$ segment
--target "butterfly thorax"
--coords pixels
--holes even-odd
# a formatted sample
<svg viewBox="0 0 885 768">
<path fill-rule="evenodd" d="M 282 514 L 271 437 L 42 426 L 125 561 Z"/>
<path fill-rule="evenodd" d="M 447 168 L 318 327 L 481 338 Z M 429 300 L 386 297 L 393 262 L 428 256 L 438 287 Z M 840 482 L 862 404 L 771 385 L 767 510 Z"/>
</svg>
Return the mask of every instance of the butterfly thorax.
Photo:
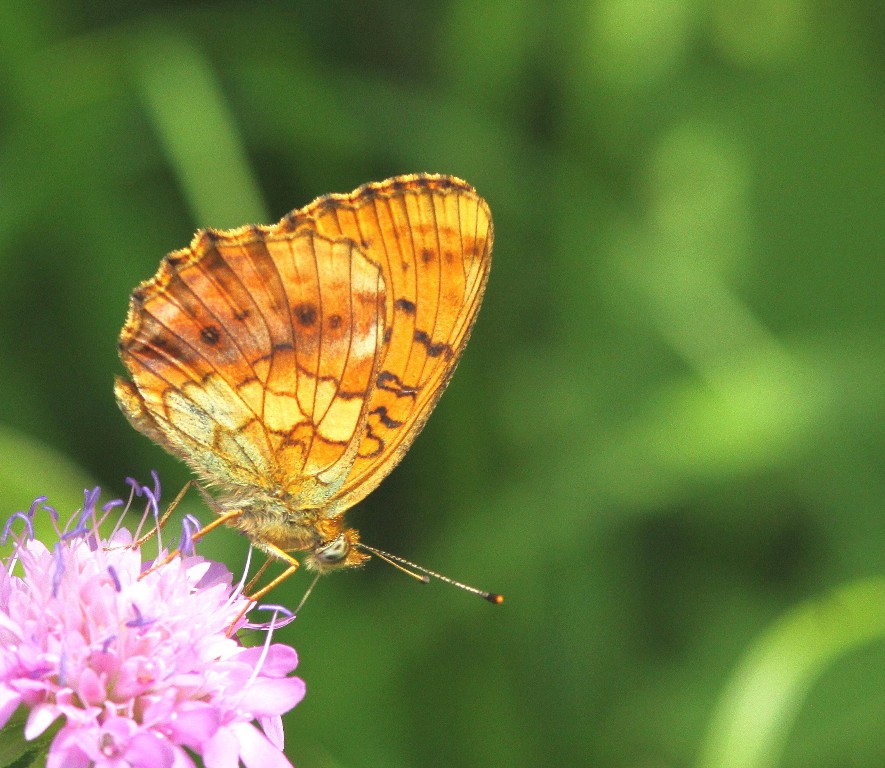
<svg viewBox="0 0 885 768">
<path fill-rule="evenodd" d="M 362 565 L 369 557 L 357 549 L 360 534 L 354 529 L 343 527 L 343 516 L 329 516 L 327 509 L 316 507 L 302 507 L 293 497 L 256 491 L 248 495 L 231 496 L 217 500 L 218 511 L 222 514 L 238 511 L 237 517 L 232 521 L 233 525 L 247 535 L 255 546 L 277 557 L 279 549 L 286 553 L 305 552 L 304 565 L 310 569 L 322 571 Z"/>
</svg>

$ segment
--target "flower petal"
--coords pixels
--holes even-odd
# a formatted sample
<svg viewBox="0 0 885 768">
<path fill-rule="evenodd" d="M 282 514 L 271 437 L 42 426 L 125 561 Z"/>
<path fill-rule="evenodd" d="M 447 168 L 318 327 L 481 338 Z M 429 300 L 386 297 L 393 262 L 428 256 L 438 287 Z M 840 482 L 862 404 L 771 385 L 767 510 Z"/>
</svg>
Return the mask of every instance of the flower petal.
<svg viewBox="0 0 885 768">
<path fill-rule="evenodd" d="M 263 734 L 250 724 L 244 723 L 237 723 L 230 726 L 230 729 L 234 734 L 239 743 L 239 749 L 240 757 L 247 768 L 294 768 L 288 760 Z"/>
<path fill-rule="evenodd" d="M 86 704 L 93 705 L 100 705 L 106 698 L 106 689 L 100 677 L 92 667 L 86 667 L 82 671 L 79 677 L 77 691 L 80 697 Z"/>
<path fill-rule="evenodd" d="M 252 713 L 256 716 L 281 715 L 297 705 L 305 696 L 306 688 L 304 681 L 296 677 L 278 679 L 257 679 L 244 691 L 239 701 L 240 707 Z"/>
<path fill-rule="evenodd" d="M 47 768 L 89 768 L 91 761 L 86 753 L 77 742 L 77 730 L 70 728 L 63 728 L 57 733 L 50 746 L 47 761 Z"/>
<path fill-rule="evenodd" d="M 268 649 L 261 666 L 261 675 L 265 677 L 284 677 L 296 668 L 298 663 L 298 656 L 294 648 L 281 644 L 273 644 Z M 253 667 L 258 663 L 265 649 L 260 645 L 245 649 L 236 656 L 237 660 L 248 664 Z"/>
<path fill-rule="evenodd" d="M 16 710 L 21 702 L 21 697 L 19 693 L 5 686 L 0 686 L 0 728 L 4 727 Z"/>
<path fill-rule="evenodd" d="M 24 736 L 26 740 L 33 740 L 42 734 L 60 715 L 58 708 L 54 706 L 41 704 L 34 707 L 29 714 L 24 730 Z"/>
<path fill-rule="evenodd" d="M 282 751 L 284 747 L 284 730 L 281 716 L 272 716 L 259 718 L 259 723 L 263 731 L 271 743 L 278 749 Z"/>
<path fill-rule="evenodd" d="M 206 768 L 239 768 L 239 744 L 235 735 L 227 728 L 221 728 L 216 733 L 204 746 L 202 757 Z"/>
<path fill-rule="evenodd" d="M 197 768 L 197 766 L 184 749 L 178 747 L 173 748 L 174 756 L 174 760 L 171 768 Z"/>
<path fill-rule="evenodd" d="M 125 756 L 125 761 L 135 768 L 172 768 L 175 759 L 171 746 L 149 731 L 143 730 L 135 734 L 129 741 Z"/>
<path fill-rule="evenodd" d="M 172 721 L 168 724 L 176 742 L 199 751 L 200 747 L 214 736 L 220 725 L 220 715 L 218 709 L 208 704 L 196 703 L 185 708 L 180 707 Z"/>
</svg>

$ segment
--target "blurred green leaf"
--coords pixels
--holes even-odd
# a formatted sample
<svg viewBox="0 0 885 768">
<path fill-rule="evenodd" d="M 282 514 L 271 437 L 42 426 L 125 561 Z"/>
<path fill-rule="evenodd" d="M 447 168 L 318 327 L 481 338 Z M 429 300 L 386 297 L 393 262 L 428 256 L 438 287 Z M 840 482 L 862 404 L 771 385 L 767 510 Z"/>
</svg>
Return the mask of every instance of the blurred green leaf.
<svg viewBox="0 0 885 768">
<path fill-rule="evenodd" d="M 63 518 L 81 507 L 84 499 L 84 490 L 95 486 L 87 473 L 58 451 L 11 429 L 0 426 L 0 505 L 4 519 L 17 510 L 26 511 L 37 496 L 46 496 L 50 505 L 57 509 Z"/>
<path fill-rule="evenodd" d="M 233 228 L 244 223 L 270 223 L 266 207 L 252 175 L 237 127 L 213 70 L 194 42 L 169 25 L 147 25 L 134 41 L 132 66 L 149 114 L 155 124 L 166 151 L 192 207 L 196 221 L 203 227 Z"/>
<path fill-rule="evenodd" d="M 4 768 L 42 768 L 46 766 L 49 745 L 60 727 L 61 721 L 57 722 L 38 737 L 30 741 L 24 740 L 24 730 L 29 710 L 25 707 L 20 707 L 0 731 L 0 765 Z"/>
<path fill-rule="evenodd" d="M 783 749 L 799 710 L 805 703 L 817 678 L 839 658 L 873 642 L 885 640 L 885 579 L 873 579 L 848 585 L 819 600 L 808 601 L 798 605 L 749 646 L 723 692 L 717 707 L 697 765 L 701 768 L 770 768 L 781 764 Z"/>
</svg>

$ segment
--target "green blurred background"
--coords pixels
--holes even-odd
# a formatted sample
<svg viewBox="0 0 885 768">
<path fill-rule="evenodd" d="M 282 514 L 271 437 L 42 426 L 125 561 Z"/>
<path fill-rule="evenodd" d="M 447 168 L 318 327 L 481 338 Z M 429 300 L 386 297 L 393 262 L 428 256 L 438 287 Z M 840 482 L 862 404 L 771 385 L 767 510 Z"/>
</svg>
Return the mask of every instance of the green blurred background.
<svg viewBox="0 0 885 768">
<path fill-rule="evenodd" d="M 0 2 L 0 500 L 5 515 L 45 493 L 58 508 L 75 510 L 88 483 L 119 496 L 126 477 L 159 469 L 169 498 L 186 481 L 185 469 L 125 423 L 112 398 L 116 339 L 133 285 L 153 274 L 163 253 L 188 243 L 195 228 L 271 221 L 319 196 L 406 171 L 446 172 L 466 178 L 489 200 L 496 224 L 495 264 L 476 330 L 451 387 L 402 466 L 350 518 L 368 542 L 508 597 L 500 609 L 438 584 L 422 588 L 381 563 L 323 580 L 298 620 L 279 636 L 297 646 L 309 694 L 287 721 L 287 753 L 299 767 L 399 766 L 879 767 L 885 764 L 885 549 L 883 418 L 885 231 L 885 15 L 879 0 L 652 0 L 437 2 L 145 3 Z M 242 568 L 245 542 L 225 533 L 205 542 L 203 551 Z M 302 573 L 273 596 L 295 604 L 308 581 Z M 187 510 L 211 518 L 196 497 Z"/>
</svg>

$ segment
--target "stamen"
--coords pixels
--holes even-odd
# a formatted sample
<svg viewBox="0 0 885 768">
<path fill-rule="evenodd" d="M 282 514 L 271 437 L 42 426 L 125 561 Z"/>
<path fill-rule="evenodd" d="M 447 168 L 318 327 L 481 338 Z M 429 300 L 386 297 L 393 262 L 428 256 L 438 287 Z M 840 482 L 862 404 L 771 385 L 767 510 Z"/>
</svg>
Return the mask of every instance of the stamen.
<svg viewBox="0 0 885 768">
<path fill-rule="evenodd" d="M 75 527 L 61 536 L 62 540 L 67 540 L 89 534 L 91 529 L 85 524 L 93 518 L 95 511 L 95 505 L 100 494 L 100 489 L 97 485 L 93 490 L 86 489 L 84 492 L 84 501 L 83 508 L 77 519 Z"/>
<path fill-rule="evenodd" d="M 101 492 L 101 488 L 97 486 L 91 490 L 93 491 L 85 490 L 84 493 L 84 513 L 93 514 L 95 513 L 95 507 Z"/>
<path fill-rule="evenodd" d="M 123 505 L 123 509 L 120 513 L 108 537 L 108 540 L 113 540 L 117 532 L 123 525 L 125 517 L 129 510 L 134 498 L 134 491 L 131 486 L 128 500 L 113 500 L 118 501 Z M 137 531 L 133 536 L 133 538 L 137 538 Z M 109 502 L 106 507 L 110 505 L 113 502 Z M 127 478 L 127 484 L 129 479 L 131 478 Z"/>
<path fill-rule="evenodd" d="M 248 625 L 248 628 L 265 629 L 267 630 L 266 636 L 261 653 L 246 687 L 252 684 L 257 677 L 267 657 L 271 643 L 272 635 L 275 628 L 286 626 L 295 619 L 295 615 L 283 606 L 272 604 L 264 604 L 256 607 L 256 610 L 265 611 L 272 611 L 273 615 L 270 621 L 259 625 Z M 282 613 L 285 617 L 282 622 L 277 623 L 277 618 Z"/>
<path fill-rule="evenodd" d="M 63 545 L 62 541 L 57 541 L 53 548 L 53 554 L 55 567 L 54 569 L 52 583 L 52 592 L 53 598 L 57 596 L 58 590 L 60 585 L 64 570 L 63 549 Z"/>
<path fill-rule="evenodd" d="M 55 508 L 46 503 L 48 497 L 44 496 L 40 496 L 33 501 L 29 509 L 28 514 L 32 519 L 35 516 L 36 512 L 42 510 L 49 513 L 54 523 L 58 524 L 59 515 Z"/>
<path fill-rule="evenodd" d="M 148 505 L 147 513 L 149 510 L 155 520 L 159 518 L 159 510 L 158 497 L 154 495 L 154 491 L 146 486 L 141 486 L 139 496 L 143 496 L 147 499 Z"/>
<path fill-rule="evenodd" d="M 232 592 L 228 602 L 231 602 L 242 594 L 245 588 L 245 585 L 251 565 L 251 561 L 254 547 L 250 545 L 247 550 L 247 555 L 245 564 L 242 575 L 236 587 Z"/>
<path fill-rule="evenodd" d="M 147 504 L 144 512 L 134 534 L 133 539 L 137 541 L 141 536 L 141 531 L 149 516 L 152 517 L 155 523 L 159 520 L 159 497 L 154 491 L 130 477 L 126 477 L 126 482 L 131 486 L 133 495 L 130 495 L 130 505 L 135 497 L 143 497 L 147 499 Z M 157 477 L 155 477 L 155 489 L 159 489 L 159 482 Z"/>
<path fill-rule="evenodd" d="M 33 518 L 37 509 L 39 505 L 48 500 L 48 496 L 37 496 L 32 502 L 27 513 L 28 517 Z"/>
<path fill-rule="evenodd" d="M 27 514 L 20 511 L 17 511 L 8 518 L 4 527 L 2 537 L 0 537 L 0 545 L 5 545 L 10 534 L 13 522 L 17 519 L 23 520 L 28 533 L 28 538 L 33 539 L 34 537 L 34 531 L 32 522 Z"/>
<path fill-rule="evenodd" d="M 155 499 L 159 500 L 161 497 L 161 488 L 159 476 L 157 470 L 153 469 L 150 472 L 150 473 L 154 481 L 154 485 L 153 494 Z"/>
<path fill-rule="evenodd" d="M 111 579 L 114 584 L 115 589 L 118 593 L 122 591 L 122 586 L 118 576 L 116 570 L 112 565 L 108 565 L 106 569 Z"/>
<path fill-rule="evenodd" d="M 182 531 L 178 547 L 180 554 L 188 556 L 193 555 L 195 550 L 193 537 L 202 527 L 198 519 L 193 514 L 186 514 L 182 521 Z"/>
<path fill-rule="evenodd" d="M 266 610 L 275 612 L 270 622 L 253 623 L 249 622 L 243 628 L 254 630 L 266 630 L 269 636 L 275 628 L 281 628 L 287 626 L 295 620 L 296 614 L 287 608 L 281 605 L 269 604 L 264 604 L 256 606 L 255 610 Z M 281 621 L 277 621 L 277 616 L 282 613 L 285 618 Z M 263 663 L 264 653 L 261 658 Z"/>
<path fill-rule="evenodd" d="M 141 613 L 137 605 L 133 603 L 132 606 L 133 610 L 136 615 L 136 618 L 126 622 L 126 626 L 130 628 L 146 628 L 157 620 L 155 619 L 146 619 Z"/>
<path fill-rule="evenodd" d="M 63 648 L 59 660 L 58 685 L 63 688 L 67 686 L 67 657 Z"/>
<path fill-rule="evenodd" d="M 128 477 L 124 480 L 130 487 L 129 499 L 126 502 L 124 510 L 114 528 L 114 533 L 123 523 L 123 517 L 130 509 L 137 492 L 138 484 L 133 478 Z M 146 512 L 133 533 L 133 540 L 139 540 L 141 529 L 147 517 Z"/>
</svg>

